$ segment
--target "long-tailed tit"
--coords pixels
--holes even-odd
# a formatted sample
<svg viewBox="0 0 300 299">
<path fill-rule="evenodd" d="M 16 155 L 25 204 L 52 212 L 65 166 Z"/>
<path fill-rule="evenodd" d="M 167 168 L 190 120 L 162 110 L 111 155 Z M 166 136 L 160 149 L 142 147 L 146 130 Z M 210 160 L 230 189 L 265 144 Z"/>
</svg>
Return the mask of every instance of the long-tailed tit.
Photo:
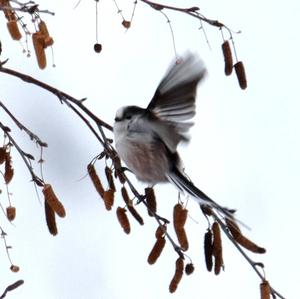
<svg viewBox="0 0 300 299">
<path fill-rule="evenodd" d="M 224 215 L 230 215 L 229 210 L 220 206 L 211 199 L 194 185 L 187 177 L 184 173 L 180 157 L 177 152 L 177 147 L 180 142 L 186 142 L 189 140 L 187 133 L 193 123 L 188 121 L 195 115 L 195 103 L 197 84 L 205 78 L 206 70 L 201 60 L 196 56 L 192 54 L 188 54 L 181 59 L 179 63 L 173 63 L 160 83 L 146 110 L 137 106 L 128 106 L 120 108 L 116 114 L 114 126 L 114 132 L 116 149 L 120 157 L 139 180 L 153 185 L 157 183 L 166 182 L 172 182 L 180 191 L 190 195 L 199 202 L 200 205 L 204 204 L 212 207 Z"/>
</svg>

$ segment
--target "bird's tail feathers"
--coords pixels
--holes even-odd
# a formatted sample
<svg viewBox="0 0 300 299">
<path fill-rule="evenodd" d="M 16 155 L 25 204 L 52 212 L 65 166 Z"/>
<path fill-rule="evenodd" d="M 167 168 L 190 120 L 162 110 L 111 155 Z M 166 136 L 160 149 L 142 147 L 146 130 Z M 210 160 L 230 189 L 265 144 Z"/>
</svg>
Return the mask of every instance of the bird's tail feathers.
<svg viewBox="0 0 300 299">
<path fill-rule="evenodd" d="M 199 189 L 180 171 L 176 168 L 169 174 L 168 178 L 180 191 L 191 196 L 198 202 L 200 206 L 205 205 L 206 205 L 214 209 L 218 212 L 223 216 L 232 219 L 234 218 L 234 214 L 233 216 L 235 210 L 230 209 L 221 206 L 214 201 L 203 192 Z"/>
</svg>

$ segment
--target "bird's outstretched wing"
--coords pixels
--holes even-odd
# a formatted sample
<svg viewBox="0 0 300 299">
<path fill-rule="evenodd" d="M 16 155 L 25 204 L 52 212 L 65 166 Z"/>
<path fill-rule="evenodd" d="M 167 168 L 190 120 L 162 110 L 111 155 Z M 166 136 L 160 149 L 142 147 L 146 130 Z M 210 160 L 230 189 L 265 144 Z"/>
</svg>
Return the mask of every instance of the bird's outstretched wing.
<svg viewBox="0 0 300 299">
<path fill-rule="evenodd" d="M 198 56 L 188 53 L 180 59 L 178 63 L 174 61 L 161 81 L 154 95 L 147 108 L 149 110 L 153 112 L 158 118 L 177 123 L 191 119 L 195 114 L 195 105 L 196 89 L 198 84 L 204 77 L 206 73 L 206 70 L 203 63 Z"/>
<path fill-rule="evenodd" d="M 206 70 L 203 63 L 198 56 L 188 53 L 182 57 L 179 62 L 173 62 L 166 74 L 160 83 L 155 93 L 146 110 L 156 117 L 155 126 L 156 126 L 155 131 L 160 133 L 160 137 L 165 143 L 171 152 L 175 152 L 179 142 L 184 141 L 188 141 L 187 133 L 193 123 L 189 121 L 195 114 L 195 102 L 197 85 L 204 77 L 206 73 Z"/>
</svg>

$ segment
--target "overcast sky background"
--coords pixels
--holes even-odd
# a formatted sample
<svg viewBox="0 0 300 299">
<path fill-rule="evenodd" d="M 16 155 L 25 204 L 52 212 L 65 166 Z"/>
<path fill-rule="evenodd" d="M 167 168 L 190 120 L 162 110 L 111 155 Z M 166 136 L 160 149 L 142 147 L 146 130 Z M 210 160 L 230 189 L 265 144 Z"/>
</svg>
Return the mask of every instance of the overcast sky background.
<svg viewBox="0 0 300 299">
<path fill-rule="evenodd" d="M 179 6 L 199 6 L 206 17 L 219 20 L 234 30 L 241 30 L 242 34 L 234 35 L 238 56 L 245 64 L 249 86 L 246 91 L 240 90 L 235 76 L 224 77 L 221 48 L 222 38 L 218 29 L 205 25 L 211 49 L 207 44 L 197 21 L 185 15 L 166 11 L 172 23 L 178 54 L 188 49 L 197 52 L 205 62 L 209 75 L 198 91 L 196 124 L 191 131 L 192 139 L 188 146 L 180 148 L 187 172 L 197 186 L 221 204 L 238 209 L 238 218 L 252 228 L 244 233 L 268 251 L 264 256 L 251 256 L 254 260 L 265 263 L 266 277 L 277 291 L 289 299 L 298 298 L 299 264 L 298 253 L 300 249 L 298 216 L 300 192 L 299 188 L 300 170 L 299 114 L 300 110 L 298 86 L 299 54 L 300 50 L 298 24 L 300 5 L 296 0 L 282 2 L 266 1 L 168 1 Z M 128 236 L 123 233 L 115 216 L 115 211 L 107 212 L 86 175 L 86 165 L 102 149 L 85 125 L 53 96 L 45 91 L 0 73 L 0 99 L 14 112 L 15 116 L 49 144 L 44 157 L 46 161 L 44 168 L 45 180 L 53 185 L 67 212 L 66 219 L 58 219 L 58 237 L 51 237 L 46 228 L 43 206 L 38 200 L 29 174 L 17 154 L 13 152 L 15 175 L 10 187 L 13 205 L 17 206 L 17 217 L 12 226 L 1 215 L 1 225 L 7 232 L 13 261 L 22 268 L 18 274 L 11 273 L 3 246 L 0 258 L 1 289 L 18 279 L 24 279 L 26 284 L 6 296 L 10 298 L 76 299 L 87 298 L 125 299 L 130 298 L 233 298 L 259 298 L 259 279 L 241 256 L 224 237 L 225 272 L 216 277 L 205 269 L 202 245 L 207 224 L 195 203 L 189 201 L 190 218 L 186 227 L 191 247 L 188 253 L 197 268 L 194 274 L 183 278 L 176 293 L 170 296 L 167 288 L 173 275 L 176 256 L 169 243 L 154 267 L 147 264 L 147 257 L 154 243 L 155 222 L 140 208 L 146 223 L 142 228 L 131 219 L 132 233 Z M 99 54 L 94 53 L 95 32 L 94 1 L 82 0 L 77 9 L 73 9 L 77 2 L 40 1 L 39 6 L 56 12 L 55 16 L 43 16 L 55 41 L 54 49 L 56 69 L 51 67 L 51 52 L 47 51 L 49 68 L 39 71 L 34 55 L 28 60 L 18 44 L 9 38 L 2 15 L 0 33 L 3 49 L 1 59 L 10 58 L 7 66 L 33 76 L 79 99 L 87 97 L 86 105 L 102 119 L 112 124 L 115 112 L 120 106 L 133 104 L 145 107 L 174 55 L 169 27 L 162 14 L 139 2 L 131 29 L 125 32 L 113 1 L 101 0 L 99 10 L 99 40 L 104 50 Z M 171 219 L 172 210 L 177 198 L 177 191 L 170 185 L 156 187 L 160 214 Z M 17 130 L 1 112 L 1 120 L 11 127 L 15 137 L 27 152 L 38 154 L 38 150 L 25 134 Z M 126 19 L 130 18 L 133 1 L 118 1 Z M 4 191 L 1 197 L 1 204 L 6 207 L 6 199 Z M 102 164 L 97 163 L 98 172 L 102 173 Z M 123 204 L 120 196 L 115 205 Z"/>
</svg>

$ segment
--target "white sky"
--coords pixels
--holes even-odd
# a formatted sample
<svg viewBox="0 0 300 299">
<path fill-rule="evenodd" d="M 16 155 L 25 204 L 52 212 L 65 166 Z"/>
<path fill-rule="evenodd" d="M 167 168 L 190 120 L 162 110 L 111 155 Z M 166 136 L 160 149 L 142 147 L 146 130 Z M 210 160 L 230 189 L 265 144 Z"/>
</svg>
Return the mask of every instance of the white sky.
<svg viewBox="0 0 300 299">
<path fill-rule="evenodd" d="M 192 140 L 188 146 L 180 149 L 188 173 L 197 186 L 221 204 L 238 209 L 238 217 L 252 228 L 244 233 L 268 250 L 264 256 L 249 256 L 265 264 L 267 278 L 277 290 L 289 299 L 297 298 L 297 291 L 299 260 L 296 256 L 300 249 L 298 230 L 300 149 L 299 132 L 300 126 L 298 84 L 299 55 L 298 24 L 300 4 L 295 0 L 289 0 L 284 3 L 269 1 L 227 1 L 223 4 L 216 1 L 191 1 L 168 1 L 186 6 L 198 5 L 205 16 L 221 21 L 234 30 L 242 30 L 242 34 L 234 35 L 238 56 L 245 64 L 249 86 L 245 92 L 240 90 L 234 76 L 228 78 L 223 75 L 223 60 L 220 48 L 222 40 L 218 29 L 205 26 L 212 50 L 208 48 L 197 21 L 175 13 L 167 13 L 173 24 L 178 54 L 190 49 L 199 53 L 207 65 L 209 75 L 198 91 L 196 124 L 192 130 Z M 15 152 L 13 158 L 16 175 L 10 187 L 13 194 L 12 200 L 17 209 L 17 217 L 12 227 L 1 215 L 1 225 L 8 234 L 8 241 L 13 247 L 11 258 L 22 268 L 18 274 L 10 273 L 3 246 L 0 261 L 1 289 L 18 279 L 24 279 L 26 284 L 6 296 L 10 298 L 76 299 L 179 298 L 259 298 L 259 279 L 231 244 L 224 239 L 225 272 L 217 277 L 205 270 L 202 243 L 207 224 L 192 201 L 188 207 L 191 215 L 187 227 L 191 248 L 188 253 L 197 268 L 192 276 L 184 278 L 175 294 L 169 295 L 168 286 L 174 271 L 176 255 L 169 244 L 154 267 L 147 264 L 147 257 L 154 242 L 155 222 L 140 208 L 146 222 L 143 228 L 132 219 L 132 233 L 128 236 L 123 233 L 113 212 L 107 212 L 88 178 L 84 178 L 88 162 L 101 151 L 100 146 L 82 123 L 53 96 L 42 90 L 0 73 L 0 98 L 17 117 L 49 144 L 45 157 L 44 173 L 47 181 L 51 182 L 67 210 L 67 218 L 58 221 L 59 235 L 54 238 L 47 232 L 42 205 L 38 201 L 29 175 Z M 8 67 L 30 74 L 78 98 L 88 97 L 87 106 L 104 120 L 112 124 L 115 111 L 122 105 L 135 104 L 145 107 L 174 55 L 168 25 L 161 14 L 139 2 L 132 27 L 126 34 L 112 1 L 100 1 L 100 40 L 104 49 L 99 55 L 93 52 L 95 38 L 94 1 L 83 1 L 76 10 L 72 9 L 77 2 L 40 1 L 40 6 L 56 12 L 55 17 L 44 16 L 55 42 L 54 48 L 56 68 L 51 67 L 50 51 L 48 51 L 49 67 L 44 71 L 39 70 L 33 57 L 28 59 L 24 56 L 18 43 L 11 41 L 3 24 L 0 29 L 3 51 L 2 58 L 9 58 Z M 160 214 L 170 219 L 177 197 L 176 191 L 169 184 L 156 188 Z M 12 126 L 14 136 L 21 141 L 24 150 L 39 154 L 27 136 Z M 123 14 L 129 18 L 133 1 L 120 1 L 119 5 L 123 8 Z M 3 192 L 0 199 L 5 207 L 6 198 Z M 123 204 L 119 196 L 116 206 Z M 6 119 L 1 111 L 1 121 Z M 97 168 L 101 174 L 101 163 Z M 3 15 L 0 20 L 5 24 Z"/>
</svg>

